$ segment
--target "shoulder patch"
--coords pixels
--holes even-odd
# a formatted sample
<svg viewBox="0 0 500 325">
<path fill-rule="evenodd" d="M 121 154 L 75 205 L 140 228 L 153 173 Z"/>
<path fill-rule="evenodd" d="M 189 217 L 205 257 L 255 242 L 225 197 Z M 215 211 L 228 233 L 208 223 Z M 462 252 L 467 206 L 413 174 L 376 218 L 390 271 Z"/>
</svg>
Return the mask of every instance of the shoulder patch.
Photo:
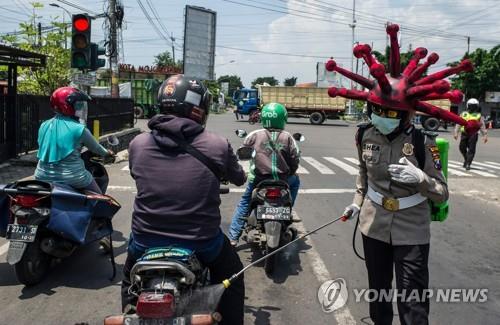
<svg viewBox="0 0 500 325">
<path fill-rule="evenodd" d="M 434 163 L 434 167 L 438 170 L 440 170 L 442 169 L 442 165 L 440 157 L 440 153 L 438 147 L 435 145 L 428 145 L 427 147 L 431 153 L 432 159 Z"/>
</svg>

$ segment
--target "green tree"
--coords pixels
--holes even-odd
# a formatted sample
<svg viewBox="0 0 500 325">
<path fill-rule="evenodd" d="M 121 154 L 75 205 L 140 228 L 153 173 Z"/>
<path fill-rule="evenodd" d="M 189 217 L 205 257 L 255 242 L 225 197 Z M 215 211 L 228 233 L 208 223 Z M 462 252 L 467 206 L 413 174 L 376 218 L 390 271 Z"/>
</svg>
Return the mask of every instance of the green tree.
<svg viewBox="0 0 500 325">
<path fill-rule="evenodd" d="M 284 81 L 284 86 L 295 86 L 297 81 L 297 77 L 291 77 L 289 78 L 285 78 Z"/>
<path fill-rule="evenodd" d="M 465 53 L 464 58 L 470 59 L 474 66 L 474 71 L 470 73 L 462 73 L 451 78 L 452 82 L 452 87 L 459 89 L 469 98 L 473 97 L 484 101 L 485 93 L 487 91 L 500 91 L 500 45 L 498 45 L 489 50 L 490 51 L 480 48 L 477 49 L 468 55 Z M 454 62 L 447 65 L 452 66 L 459 64 L 458 62 Z"/>
<path fill-rule="evenodd" d="M 181 59 L 176 62 L 175 63 L 169 51 L 165 51 L 155 56 L 154 63 L 156 65 L 161 68 L 168 67 L 175 67 L 182 68 L 183 63 Z"/>
<path fill-rule="evenodd" d="M 222 76 L 217 79 L 217 83 L 220 85 L 223 82 L 229 82 L 228 92 L 228 96 L 231 97 L 238 88 L 243 88 L 243 85 L 241 80 L 239 76 L 235 75 L 226 75 Z"/>
<path fill-rule="evenodd" d="M 65 24 L 56 21 L 52 21 L 48 30 L 39 37 L 37 28 L 35 23 L 37 17 L 36 10 L 43 8 L 43 4 L 34 2 L 32 4 L 34 14 L 28 22 L 23 22 L 19 24 L 19 32 L 15 35 L 2 36 L 0 39 L 3 43 L 14 46 L 29 51 L 37 52 L 47 56 L 46 67 L 40 68 L 30 68 L 18 67 L 19 80 L 18 89 L 19 93 L 25 93 L 43 95 L 49 95 L 57 88 L 68 85 L 70 81 L 70 50 L 66 50 L 63 45 L 66 39 L 69 35 Z"/>
<path fill-rule="evenodd" d="M 279 81 L 274 77 L 270 76 L 272 77 L 260 77 L 256 78 L 252 83 L 251 82 L 252 88 L 256 88 L 256 85 L 266 83 L 270 85 L 271 86 L 275 86 L 279 85 Z"/>
</svg>

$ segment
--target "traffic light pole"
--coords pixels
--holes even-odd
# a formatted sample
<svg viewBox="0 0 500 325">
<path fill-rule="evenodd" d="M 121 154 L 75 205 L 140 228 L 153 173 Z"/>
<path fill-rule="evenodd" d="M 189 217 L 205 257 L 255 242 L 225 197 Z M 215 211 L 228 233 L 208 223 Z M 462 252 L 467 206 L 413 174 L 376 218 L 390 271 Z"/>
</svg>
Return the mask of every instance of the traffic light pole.
<svg viewBox="0 0 500 325">
<path fill-rule="evenodd" d="M 116 0 L 109 0 L 109 12 L 108 12 L 110 23 L 109 21 L 110 29 L 110 40 L 111 52 L 110 58 L 111 80 L 111 98 L 119 98 L 119 81 L 118 58 L 118 53 L 117 30 L 116 2 Z"/>
</svg>

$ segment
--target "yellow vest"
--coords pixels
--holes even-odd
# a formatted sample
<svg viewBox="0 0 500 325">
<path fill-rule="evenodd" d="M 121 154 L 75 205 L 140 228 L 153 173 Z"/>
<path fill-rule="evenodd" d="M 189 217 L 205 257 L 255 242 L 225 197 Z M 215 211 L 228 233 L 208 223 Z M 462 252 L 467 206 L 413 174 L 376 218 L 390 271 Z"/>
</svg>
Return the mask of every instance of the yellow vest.
<svg viewBox="0 0 500 325">
<path fill-rule="evenodd" d="M 472 120 L 480 121 L 481 117 L 481 113 L 470 113 L 467 111 L 465 111 L 460 114 L 460 115 L 463 119 L 467 121 Z M 460 132 L 465 132 L 465 129 L 463 125 L 460 129 L 462 131 Z"/>
</svg>

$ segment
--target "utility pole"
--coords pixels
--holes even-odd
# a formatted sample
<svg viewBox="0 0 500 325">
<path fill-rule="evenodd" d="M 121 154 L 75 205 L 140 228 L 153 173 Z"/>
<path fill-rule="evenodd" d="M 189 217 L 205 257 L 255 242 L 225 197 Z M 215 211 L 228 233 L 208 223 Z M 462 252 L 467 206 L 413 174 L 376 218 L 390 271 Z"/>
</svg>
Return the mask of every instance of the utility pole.
<svg viewBox="0 0 500 325">
<path fill-rule="evenodd" d="M 111 98 L 119 98 L 119 81 L 118 58 L 118 53 L 117 30 L 116 2 L 116 0 L 109 0 L 109 11 L 108 11 L 110 30 L 110 48 L 111 46 L 109 61 L 110 59 L 111 81 Z"/>
<path fill-rule="evenodd" d="M 175 54 L 175 49 L 174 45 L 175 39 L 173 36 L 173 33 L 171 33 L 171 37 L 170 38 L 172 45 L 172 54 L 173 58 L 174 66 L 176 65 Z"/>
<path fill-rule="evenodd" d="M 353 0 L 353 13 L 352 22 L 353 23 L 348 26 L 352 28 L 352 40 L 350 50 L 351 53 L 354 45 L 355 39 L 355 29 L 356 25 L 355 12 L 355 0 Z M 348 115 L 354 114 L 353 113 L 354 104 L 352 98 L 349 103 L 349 106 Z M 354 58 L 352 54 L 351 57 L 351 71 L 354 71 Z M 353 81 L 351 79 L 350 84 L 350 88 L 353 89 L 354 87 Z"/>
<path fill-rule="evenodd" d="M 469 54 L 470 48 L 470 36 L 467 36 L 467 54 Z"/>
</svg>

